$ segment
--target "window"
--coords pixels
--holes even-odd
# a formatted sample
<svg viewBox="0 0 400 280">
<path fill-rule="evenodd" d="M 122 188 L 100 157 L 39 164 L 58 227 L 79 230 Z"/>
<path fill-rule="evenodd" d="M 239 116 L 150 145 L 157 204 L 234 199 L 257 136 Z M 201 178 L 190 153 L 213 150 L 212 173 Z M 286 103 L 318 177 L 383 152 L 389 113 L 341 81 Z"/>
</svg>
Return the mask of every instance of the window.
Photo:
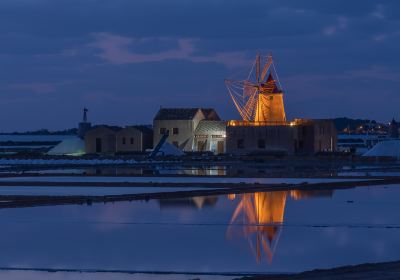
<svg viewBox="0 0 400 280">
<path fill-rule="evenodd" d="M 179 128 L 173 128 L 173 133 L 174 135 L 179 134 Z"/>
<path fill-rule="evenodd" d="M 125 145 L 126 143 L 126 138 L 124 136 L 122 139 L 122 144 Z"/>
<path fill-rule="evenodd" d="M 134 138 L 132 136 L 130 139 L 130 144 L 133 145 L 134 143 Z"/>
<path fill-rule="evenodd" d="M 172 143 L 175 147 L 179 148 L 179 142 L 177 141 L 173 141 Z"/>
<path fill-rule="evenodd" d="M 167 132 L 166 128 L 160 128 L 160 133 L 161 135 L 165 135 Z"/>
<path fill-rule="evenodd" d="M 258 139 L 258 141 L 257 145 L 259 149 L 265 149 L 266 146 L 265 139 Z"/>
<path fill-rule="evenodd" d="M 244 149 L 244 139 L 238 139 L 237 142 L 237 148 L 240 149 Z"/>
</svg>

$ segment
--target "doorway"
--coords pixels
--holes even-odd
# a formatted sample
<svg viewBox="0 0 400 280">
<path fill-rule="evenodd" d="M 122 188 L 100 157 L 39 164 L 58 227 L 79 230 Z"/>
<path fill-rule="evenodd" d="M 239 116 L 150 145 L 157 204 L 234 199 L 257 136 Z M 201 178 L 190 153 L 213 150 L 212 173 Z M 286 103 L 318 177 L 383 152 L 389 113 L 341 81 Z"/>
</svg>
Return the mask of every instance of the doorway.
<svg viewBox="0 0 400 280">
<path fill-rule="evenodd" d="M 102 139 L 100 138 L 96 138 L 96 145 L 95 150 L 96 148 L 96 153 L 101 153 L 102 151 Z"/>
<path fill-rule="evenodd" d="M 224 141 L 218 141 L 217 148 L 217 153 L 220 154 L 224 153 Z"/>
</svg>

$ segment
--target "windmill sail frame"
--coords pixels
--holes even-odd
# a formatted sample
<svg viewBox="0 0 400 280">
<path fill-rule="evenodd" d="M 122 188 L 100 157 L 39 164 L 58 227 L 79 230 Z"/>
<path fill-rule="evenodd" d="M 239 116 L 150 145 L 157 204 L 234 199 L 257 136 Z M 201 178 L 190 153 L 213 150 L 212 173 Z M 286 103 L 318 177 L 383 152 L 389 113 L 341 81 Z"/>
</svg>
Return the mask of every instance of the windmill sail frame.
<svg viewBox="0 0 400 280">
<path fill-rule="evenodd" d="M 265 59 L 265 64 L 262 58 L 258 53 L 252 65 L 251 70 L 246 80 L 238 80 L 226 79 L 225 84 L 235 106 L 243 120 L 249 122 L 258 122 L 275 124 L 286 123 L 286 117 L 283 99 L 283 90 L 278 78 L 272 57 L 272 55 L 268 55 Z M 262 72 L 261 70 L 261 66 L 263 63 Z"/>
</svg>

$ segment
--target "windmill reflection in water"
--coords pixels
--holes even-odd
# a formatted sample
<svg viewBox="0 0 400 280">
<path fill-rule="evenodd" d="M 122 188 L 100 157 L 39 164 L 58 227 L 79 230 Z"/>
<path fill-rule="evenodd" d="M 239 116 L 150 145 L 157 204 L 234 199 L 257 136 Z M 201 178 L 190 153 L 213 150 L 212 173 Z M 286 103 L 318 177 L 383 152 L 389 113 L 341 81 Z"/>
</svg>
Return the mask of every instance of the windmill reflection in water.
<svg viewBox="0 0 400 280">
<path fill-rule="evenodd" d="M 332 196 L 333 190 L 323 191 L 311 191 L 293 190 L 291 191 L 285 191 L 263 192 L 251 193 L 239 195 L 240 200 L 232 216 L 227 232 L 227 239 L 233 239 L 237 237 L 247 239 L 250 249 L 255 256 L 258 263 L 262 262 L 261 261 L 264 254 L 269 264 L 272 262 L 283 226 L 285 209 L 287 197 L 288 195 L 295 200 L 318 196 Z M 236 199 L 236 195 L 228 195 L 228 199 L 232 200 Z"/>
</svg>

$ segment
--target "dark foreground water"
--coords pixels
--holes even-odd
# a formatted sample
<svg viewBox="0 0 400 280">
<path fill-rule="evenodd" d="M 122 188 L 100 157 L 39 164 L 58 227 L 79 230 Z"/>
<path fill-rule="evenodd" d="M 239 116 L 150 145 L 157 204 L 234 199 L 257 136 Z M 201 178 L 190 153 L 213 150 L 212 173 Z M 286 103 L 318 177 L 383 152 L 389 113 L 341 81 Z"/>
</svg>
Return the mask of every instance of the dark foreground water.
<svg viewBox="0 0 400 280">
<path fill-rule="evenodd" d="M 89 269 L 143 271 L 216 272 L 292 272 L 368 262 L 378 262 L 400 259 L 400 186 L 377 186 L 330 191 L 298 191 L 258 193 L 209 197 L 196 197 L 187 199 L 139 201 L 108 204 L 95 204 L 91 206 L 59 206 L 0 210 L 1 244 L 0 267 Z"/>
</svg>

